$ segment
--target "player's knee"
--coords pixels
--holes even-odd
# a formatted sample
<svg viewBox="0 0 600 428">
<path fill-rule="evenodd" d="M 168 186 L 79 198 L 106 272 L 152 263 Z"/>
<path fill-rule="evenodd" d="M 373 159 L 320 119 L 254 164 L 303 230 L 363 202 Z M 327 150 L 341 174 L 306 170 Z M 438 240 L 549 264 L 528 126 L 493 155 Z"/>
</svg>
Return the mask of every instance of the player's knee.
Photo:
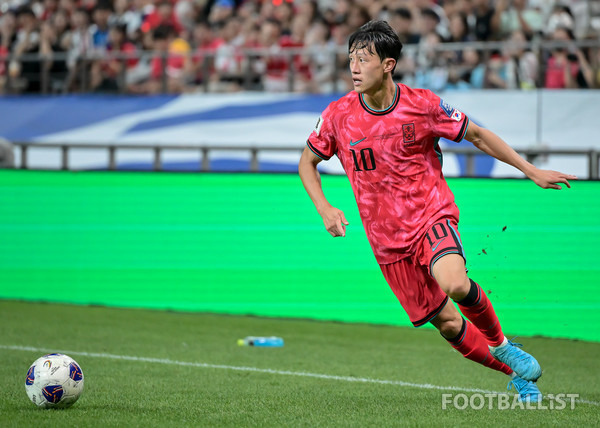
<svg viewBox="0 0 600 428">
<path fill-rule="evenodd" d="M 440 282 L 440 286 L 445 293 L 452 299 L 456 301 L 462 300 L 468 293 L 470 289 L 470 282 L 467 276 L 466 275 L 462 276 L 457 276 L 448 278 L 444 281 Z"/>
<path fill-rule="evenodd" d="M 461 331 L 462 326 L 463 322 L 462 317 L 458 317 L 446 320 L 439 324 L 438 328 L 443 337 L 448 338 L 452 338 L 457 336 Z"/>
</svg>

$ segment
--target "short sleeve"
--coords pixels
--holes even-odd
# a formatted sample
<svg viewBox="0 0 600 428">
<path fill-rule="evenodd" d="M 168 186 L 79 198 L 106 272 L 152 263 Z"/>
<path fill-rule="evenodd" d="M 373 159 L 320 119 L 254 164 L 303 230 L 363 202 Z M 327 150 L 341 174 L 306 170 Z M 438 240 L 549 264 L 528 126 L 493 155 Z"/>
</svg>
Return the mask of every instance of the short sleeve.
<svg viewBox="0 0 600 428">
<path fill-rule="evenodd" d="M 321 115 L 307 141 L 307 145 L 314 154 L 324 160 L 328 160 L 335 154 L 337 150 L 332 117 L 330 113 L 330 107 L 328 107 Z"/>
<path fill-rule="evenodd" d="M 429 102 L 430 102 L 429 110 L 430 116 L 430 125 L 435 136 L 444 138 L 456 142 L 462 141 L 466 135 L 469 124 L 469 119 L 464 113 L 453 107 L 436 95 L 430 92 Z"/>
</svg>

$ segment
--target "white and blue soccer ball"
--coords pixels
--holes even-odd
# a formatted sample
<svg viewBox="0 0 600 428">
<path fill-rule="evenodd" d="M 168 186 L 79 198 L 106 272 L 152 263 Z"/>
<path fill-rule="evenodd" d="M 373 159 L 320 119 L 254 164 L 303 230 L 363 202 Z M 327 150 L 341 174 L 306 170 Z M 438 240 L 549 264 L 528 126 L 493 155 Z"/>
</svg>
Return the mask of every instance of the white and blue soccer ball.
<svg viewBox="0 0 600 428">
<path fill-rule="evenodd" d="M 42 408 L 67 408 L 74 404 L 78 399 L 83 391 L 84 383 L 84 378 L 83 373 L 78 363 L 67 355 L 55 353 L 45 355 L 37 359 L 30 367 L 27 373 L 25 384 L 25 388 L 28 396 L 33 403 Z"/>
</svg>

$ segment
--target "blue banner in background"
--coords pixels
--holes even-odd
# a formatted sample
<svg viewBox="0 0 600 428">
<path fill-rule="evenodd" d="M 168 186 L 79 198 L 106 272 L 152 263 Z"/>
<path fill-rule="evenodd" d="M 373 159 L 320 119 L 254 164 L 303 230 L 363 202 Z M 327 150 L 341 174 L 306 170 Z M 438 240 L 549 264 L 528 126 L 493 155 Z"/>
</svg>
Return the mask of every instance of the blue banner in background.
<svg viewBox="0 0 600 428">
<path fill-rule="evenodd" d="M 321 112 L 341 95 L 309 95 L 254 93 L 230 94 L 193 94 L 174 96 L 125 96 L 75 95 L 54 97 L 40 96 L 0 96 L 0 136 L 16 143 L 35 142 L 41 147 L 49 143 L 64 143 L 98 145 L 159 145 L 163 147 L 182 145 L 191 146 L 258 148 L 281 147 L 298 148 L 297 152 L 259 152 L 259 163 L 261 171 L 295 171 L 298 158 Z M 494 131 L 515 148 L 600 148 L 600 140 L 597 136 L 596 114 L 600 109 L 600 91 L 472 91 L 444 93 L 444 100 L 468 115 L 471 120 Z M 249 150 L 234 151 L 213 151 L 210 156 L 212 170 L 245 171 L 250 167 Z M 69 152 L 69 166 L 75 169 L 104 169 L 108 167 L 107 149 L 78 149 Z M 200 152 L 185 152 L 166 149 L 163 156 L 163 168 L 175 170 L 198 170 L 200 166 Z M 151 169 L 153 164 L 152 150 L 118 150 L 117 163 L 120 168 Z M 29 150 L 28 165 L 33 168 L 55 168 L 60 167 L 60 149 L 35 147 Z M 587 160 L 568 157 L 537 160 L 540 166 L 577 174 L 583 178 L 587 175 Z M 519 172 L 486 156 L 476 158 L 476 171 L 479 176 L 522 176 Z M 464 157 L 444 154 L 444 173 L 449 176 L 463 176 L 467 167 Z M 341 166 L 336 158 L 321 165 L 324 172 L 341 173 Z M 442 148 L 449 146 L 456 147 L 455 143 L 442 140 Z M 18 149 L 15 155 L 18 163 L 20 155 Z"/>
<path fill-rule="evenodd" d="M 133 112 L 139 112 L 157 109 L 174 100 L 176 96 L 136 97 L 129 97 L 86 95 L 79 96 L 72 95 L 61 97 L 24 96 L 9 96 L 0 98 L 0 115 L 3 119 L 0 123 L 0 135 L 11 141 L 30 142 L 48 135 L 59 133 L 109 120 L 119 116 Z"/>
</svg>

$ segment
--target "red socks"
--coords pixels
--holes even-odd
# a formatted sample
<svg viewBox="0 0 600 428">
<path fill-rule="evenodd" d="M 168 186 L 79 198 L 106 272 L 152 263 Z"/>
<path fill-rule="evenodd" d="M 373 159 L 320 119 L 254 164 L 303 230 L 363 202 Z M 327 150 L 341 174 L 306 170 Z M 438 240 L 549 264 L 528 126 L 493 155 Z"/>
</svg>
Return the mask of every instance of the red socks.
<svg viewBox="0 0 600 428">
<path fill-rule="evenodd" d="M 504 336 L 498 319 L 492 305 L 487 296 L 478 284 L 471 280 L 471 288 L 467 296 L 460 301 L 456 302 L 464 316 L 470 320 L 479 330 L 485 337 L 489 346 L 498 346 L 504 341 Z"/>
<path fill-rule="evenodd" d="M 450 339 L 446 338 L 450 345 L 459 352 L 466 358 L 490 368 L 504 373 L 508 375 L 512 374 L 512 369 L 503 363 L 495 359 L 490 352 L 486 340 L 478 330 L 470 323 L 463 319 L 463 325 L 459 334 L 454 338 Z"/>
</svg>

